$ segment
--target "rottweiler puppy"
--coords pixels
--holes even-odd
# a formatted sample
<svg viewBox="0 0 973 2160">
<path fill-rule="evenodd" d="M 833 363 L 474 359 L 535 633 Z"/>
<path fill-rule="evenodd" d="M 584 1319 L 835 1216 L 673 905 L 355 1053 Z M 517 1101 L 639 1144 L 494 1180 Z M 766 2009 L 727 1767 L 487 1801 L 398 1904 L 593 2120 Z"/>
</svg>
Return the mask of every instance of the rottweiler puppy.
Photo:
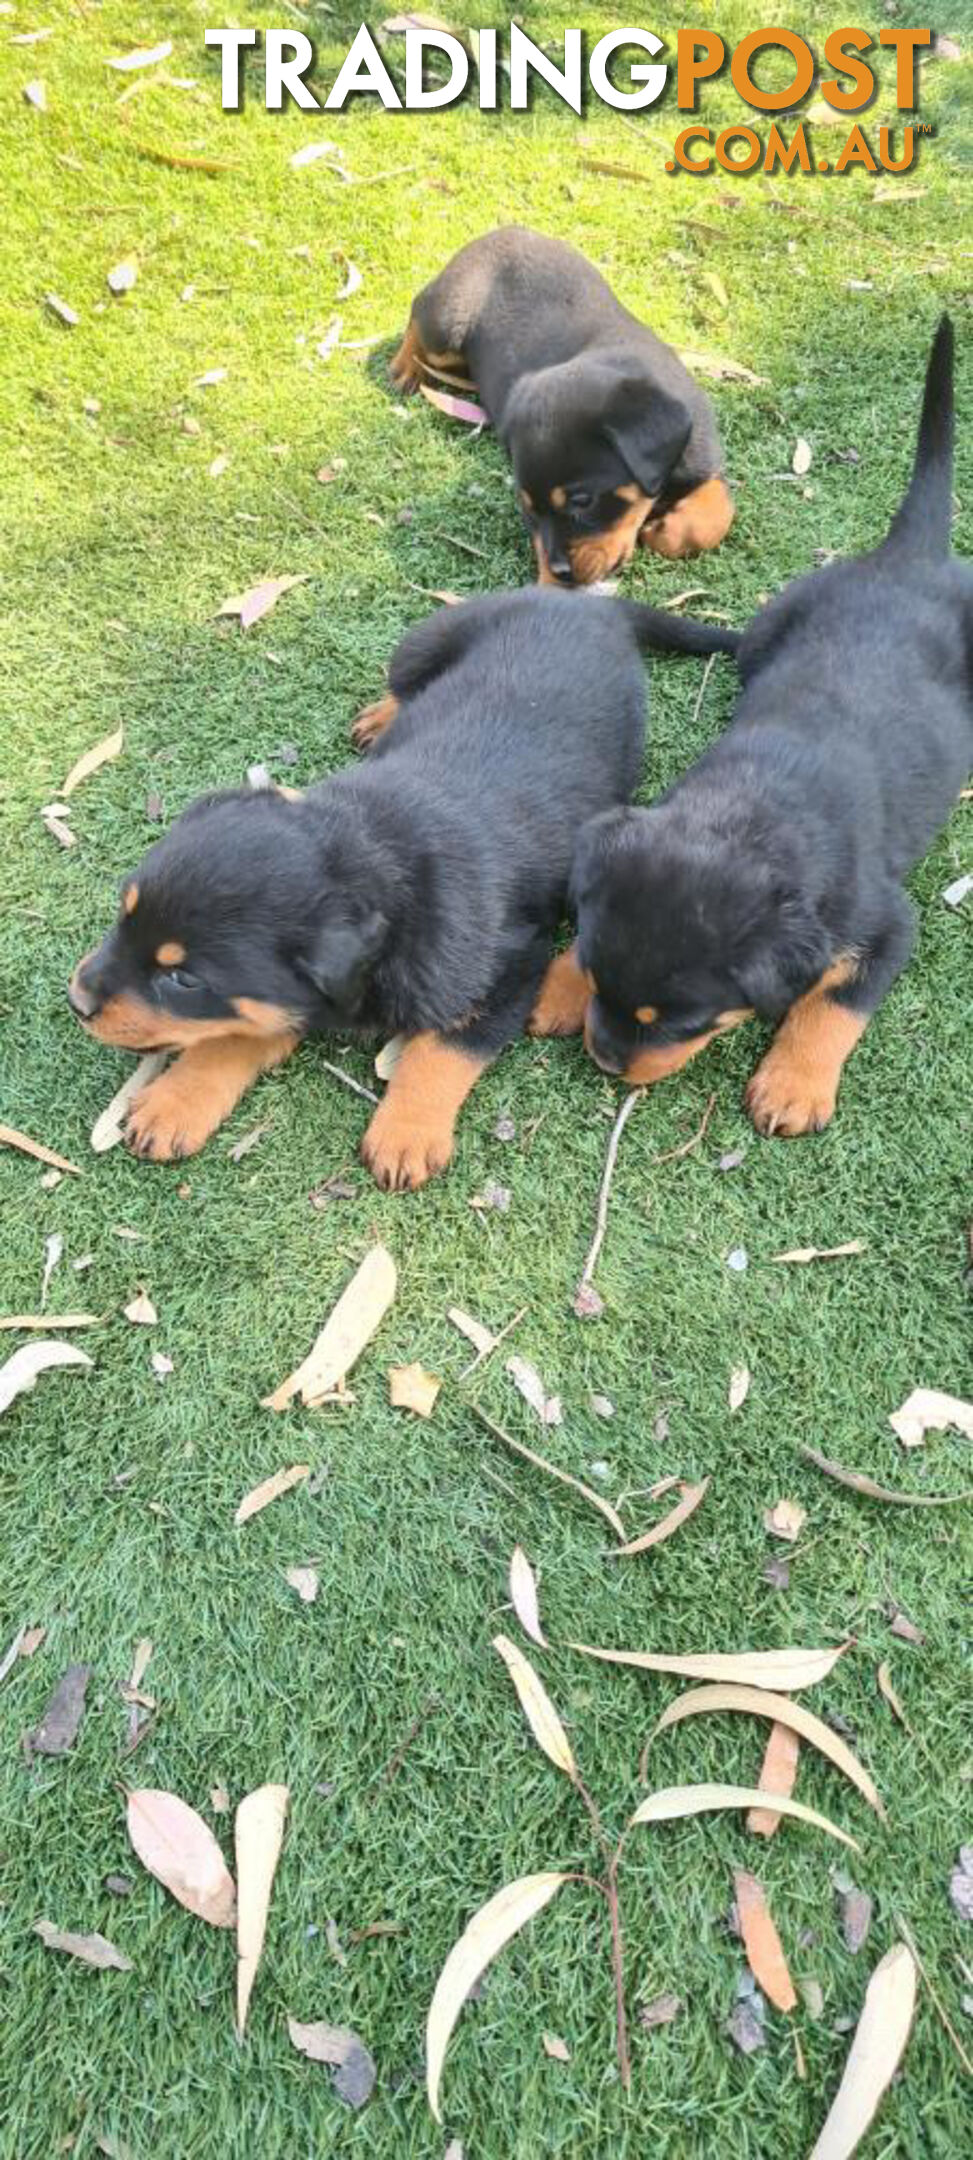
<svg viewBox="0 0 973 2160">
<path fill-rule="evenodd" d="M 931 348 L 913 477 L 885 541 L 872 553 L 830 566 L 787 587 L 752 621 L 737 653 L 743 688 L 731 728 L 652 808 L 617 810 L 595 820 L 581 835 L 573 875 L 578 925 L 577 947 L 555 964 L 533 1021 L 534 1032 L 567 1032 L 584 1024 L 589 1051 L 602 1069 L 641 1085 L 675 1072 L 715 1037 L 753 1014 L 783 1024 L 746 1089 L 746 1105 L 758 1132 L 788 1136 L 818 1131 L 833 1117 L 843 1065 L 911 951 L 915 920 L 901 880 L 932 841 L 973 761 L 973 572 L 950 556 L 954 337 L 944 316 Z"/>
<path fill-rule="evenodd" d="M 621 304 L 599 272 L 573 247 L 528 229 L 508 226 L 491 232 L 463 247 L 413 301 L 408 329 L 391 364 L 392 379 L 404 390 L 416 390 L 427 375 L 472 383 L 512 461 L 518 499 L 533 540 L 540 583 L 587 584 L 611 576 L 629 561 L 638 540 L 664 557 L 677 557 L 718 546 L 732 522 L 734 506 L 722 474 L 722 455 L 712 406 L 675 354 Z"/>
<path fill-rule="evenodd" d="M 644 647 L 695 654 L 735 648 L 736 633 L 600 597 L 578 598 L 534 589 L 443 608 L 404 636 L 391 662 L 388 695 L 358 722 L 358 741 L 375 745 L 368 759 L 292 799 L 272 790 L 217 793 L 193 803 L 123 884 L 120 917 L 101 945 L 78 965 L 69 988 L 71 1006 L 89 1035 L 134 1050 L 173 1045 L 181 1054 L 134 1102 L 125 1137 L 135 1153 L 167 1161 L 198 1151 L 260 1072 L 283 1061 L 311 1031 L 407 1036 L 406 1046 L 364 1139 L 363 1154 L 379 1185 L 414 1189 L 449 1162 L 457 1113 L 483 1069 L 522 1031 L 543 979 L 553 932 L 563 910 L 574 843 L 583 821 L 628 799 L 639 775 L 645 718 Z"/>
</svg>

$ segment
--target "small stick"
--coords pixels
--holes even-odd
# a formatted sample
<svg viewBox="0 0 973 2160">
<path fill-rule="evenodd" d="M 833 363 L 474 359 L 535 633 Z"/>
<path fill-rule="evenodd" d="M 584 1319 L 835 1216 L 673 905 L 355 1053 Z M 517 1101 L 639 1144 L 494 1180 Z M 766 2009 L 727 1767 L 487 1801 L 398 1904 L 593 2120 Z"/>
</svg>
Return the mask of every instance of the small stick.
<svg viewBox="0 0 973 2160">
<path fill-rule="evenodd" d="M 442 1706 L 438 1698 L 430 1698 L 420 1711 L 410 1726 L 402 1741 L 380 1774 L 379 1782 L 390 1782 L 399 1768 L 407 1750 L 413 1742 L 429 1717 L 439 1711 Z"/>
<path fill-rule="evenodd" d="M 895 1913 L 896 1923 L 910 1950 L 941 2022 L 951 2040 L 968 2076 L 973 2077 L 973 2062 L 967 2054 L 922 1961 L 915 1939 L 900 1913 Z"/>
<path fill-rule="evenodd" d="M 529 1308 L 525 1307 L 519 1310 L 494 1339 L 489 1349 L 478 1352 L 475 1358 L 460 1374 L 460 1381 L 464 1381 L 476 1370 L 491 1357 L 499 1346 L 519 1324 L 526 1315 Z"/>
<path fill-rule="evenodd" d="M 652 1159 L 650 1167 L 656 1167 L 669 1161 L 683 1157 L 696 1148 L 704 1138 L 717 1098 L 715 1090 L 709 1097 L 700 1125 L 694 1134 L 680 1145 Z"/>
<path fill-rule="evenodd" d="M 323 1068 L 357 1095 L 369 1101 L 374 1104 L 378 1104 L 379 1098 L 375 1092 L 355 1079 L 341 1068 L 328 1060 L 319 1060 Z"/>
<path fill-rule="evenodd" d="M 702 680 L 690 723 L 690 727 L 694 726 L 700 714 L 708 683 L 717 655 L 713 654 L 709 658 L 704 669 Z"/>
<path fill-rule="evenodd" d="M 597 1207 L 595 1231 L 578 1285 L 579 1290 L 591 1283 L 606 1231 L 609 1193 L 621 1134 L 628 1119 L 642 1093 L 641 1089 L 633 1089 L 622 1103 L 610 1136 Z"/>
</svg>

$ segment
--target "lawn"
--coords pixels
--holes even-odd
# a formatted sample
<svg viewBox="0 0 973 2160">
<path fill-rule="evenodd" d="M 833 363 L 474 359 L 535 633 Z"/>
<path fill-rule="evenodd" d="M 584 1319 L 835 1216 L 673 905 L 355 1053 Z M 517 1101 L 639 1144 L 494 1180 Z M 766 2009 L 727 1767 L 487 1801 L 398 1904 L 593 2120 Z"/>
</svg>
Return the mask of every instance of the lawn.
<svg viewBox="0 0 973 2160">
<path fill-rule="evenodd" d="M 2 1648 L 23 1624 L 48 1631 L 2 1686 L 2 2156 L 438 2156 L 456 2135 L 470 2160 L 657 2153 L 685 2160 L 805 2160 L 837 2083 L 870 1968 L 906 1922 L 969 2053 L 973 1937 L 947 1895 L 957 1846 L 973 1837 L 968 1514 L 880 1507 L 825 1481 L 796 1451 L 805 1442 L 915 1494 L 970 1486 L 970 1444 L 951 1431 L 905 1456 L 887 1417 L 917 1383 L 969 1394 L 970 909 L 950 911 L 940 892 L 973 862 L 973 802 L 961 802 L 911 885 L 921 920 L 916 957 L 851 1062 L 834 1126 L 814 1142 L 761 1143 L 740 1108 L 759 1037 L 743 1028 L 637 1106 L 622 1140 L 598 1282 L 604 1316 L 584 1323 L 571 1311 L 618 1094 L 573 1045 L 521 1043 L 475 1091 L 450 1175 L 415 1197 L 382 1197 L 356 1159 L 367 1110 L 322 1061 L 375 1085 L 368 1048 L 313 1044 L 258 1088 L 197 1160 L 167 1169 L 89 1152 L 89 1129 L 129 1067 L 77 1033 L 63 989 L 159 823 L 257 762 L 297 786 L 345 762 L 350 722 L 432 595 L 523 583 L 529 556 L 497 445 L 388 393 L 382 359 L 416 287 L 477 230 L 514 218 L 575 240 L 666 338 L 737 361 L 762 381 L 713 385 L 740 514 L 721 553 L 689 566 L 640 558 L 625 590 L 663 604 L 688 588 L 735 623 L 823 551 L 853 552 L 878 540 L 905 484 L 931 330 L 945 304 L 958 325 L 957 547 L 972 545 L 970 59 L 923 70 L 923 116 L 939 130 L 888 202 L 870 178 L 666 177 L 677 117 L 668 103 L 627 124 L 594 102 L 581 122 L 543 93 L 529 114 L 385 114 L 367 99 L 338 114 L 223 113 L 201 5 L 24 6 L 1 18 L 5 488 L 1 1115 L 83 1167 L 51 1189 L 26 1157 L 0 1151 L 0 1314 L 37 1310 L 46 1238 L 64 1239 L 48 1307 L 106 1315 L 85 1338 L 94 1371 L 46 1375 L 4 1418 Z M 567 1890 L 499 1960 L 451 2043 L 440 2133 L 422 2091 L 424 2013 L 445 1954 L 473 1910 L 510 1877 L 593 1862 L 576 1796 L 533 1746 L 490 1636 L 506 1629 L 508 1559 L 519 1541 L 537 1569 L 548 1637 L 684 1653 L 856 1642 L 808 1705 L 850 1729 L 888 1804 L 887 1825 L 807 1749 L 796 1794 L 860 1838 L 860 1857 L 793 1823 L 765 1846 L 731 1815 L 633 1833 L 623 1879 L 634 2084 L 618 2085 L 605 1914 L 580 1886 Z M 130 1855 L 120 1785 L 169 1786 L 230 1837 L 209 1796 L 288 1784 L 291 1817 L 245 2046 L 232 2034 L 233 1943 L 177 1908 Z M 595 1665 L 556 1647 L 535 1656 L 608 1823 L 620 1829 L 639 1799 L 639 1750 L 678 1682 Z M 291 1369 L 376 1236 L 395 1254 L 400 1293 L 341 1410 L 266 1412 L 259 1399 Z M 470 1402 L 613 1498 L 668 1475 L 713 1479 L 701 1511 L 659 1551 L 614 1564 L 598 1517 L 488 1437 Z M 867 2152 L 958 2160 L 970 2101 L 959 2060 L 923 1990 L 911 2047 Z M 744 1956 L 727 1923 L 734 1865 L 761 1875 L 796 1981 L 822 1991 L 794 2014 L 808 2075 L 778 2014 L 751 2058 L 726 2037 Z M 729 717 L 733 667 L 667 660 L 653 668 L 645 799 L 672 778 Z M 650 1748 L 650 1784 L 758 1777 L 765 1728 L 730 1718 L 689 1721 Z M 375 2099 L 352 2116 L 288 2040 L 287 2015 L 354 2025 L 377 2058 Z M 503 1328 L 563 1400 L 564 1424 L 543 1432 L 495 1357 L 470 1379 L 450 1304 Z M 86 1720 L 69 1756 L 27 1764 L 20 1743 L 71 1660 L 92 1665 Z M 62 851 L 39 819 L 77 756 L 124 721 L 125 751 L 73 798 L 74 848 Z M 38 1915 L 115 1940 L 134 1970 L 95 1974 L 44 1949 L 31 1928 Z M 130 1759 L 119 1687 L 144 1636 L 158 1720 Z M 306 579 L 251 631 L 213 618 L 224 597 L 285 573 Z M 417 1359 L 444 1379 L 428 1423 L 389 1408 L 387 1368 Z M 174 77 L 131 96 L 104 58 L 168 36 Z M 298 1460 L 317 1475 L 240 1531 L 232 1515 L 249 1486 Z M 830 1870 L 838 1862 L 875 1900 L 866 1948 L 845 1948 Z M 784 1495 L 808 1512 L 783 1588 L 763 1514 Z M 320 78 L 331 79 L 360 18 L 343 4 L 318 16 Z M 860 1256 L 806 1267 L 774 1264 L 781 1249 L 854 1241 Z M 705 2 L 693 17 L 732 38 L 766 17 Z M 821 43 L 840 12 L 788 3 L 777 14 Z M 666 1989 L 683 2001 L 673 2025 L 645 2031 L 637 2009 Z M 356 186 L 323 161 L 293 171 L 295 149 L 333 139 Z M 579 17 L 528 6 L 525 26 L 540 39 Z M 896 1723 L 875 1682 L 886 1659 L 912 1730 Z M 725 83 L 704 94 L 703 119 L 741 117 Z M 152 1330 L 121 1316 L 141 1284 L 159 1312 Z M 302 1605 L 284 1571 L 314 1563 L 318 1601 Z M 113 301 L 106 273 L 134 254 L 139 282 Z M 970 50 L 968 8 L 928 11 Z M 361 289 L 339 303 L 340 249 L 361 269 Z M 728 1413 L 729 1373 L 752 1372 L 744 1408 Z M 507 1212 L 470 1206 L 491 1182 L 510 1192 Z M 258 5 L 243 21 L 296 22 L 299 9 Z M 335 1176 L 353 1190 L 316 1209 L 308 1196 Z M 145 151 L 229 161 L 214 175 Z M 622 162 L 642 181 L 591 171 L 585 156 Z M 349 347 L 315 355 L 335 313 Z M 70 329 L 43 305 L 52 291 L 78 312 Z M 239 1162 L 229 1149 L 259 1122 L 266 1133 Z M 798 436 L 814 453 L 805 479 L 790 471 Z M 542 2032 L 564 2036 L 571 2061 L 548 2059 Z M 660 1163 L 695 1131 L 716 1094 L 700 1145 Z M 889 61 L 869 132 L 891 108 Z M 9 41 L 42 23 L 56 34 L 34 47 Z M 653 1516 L 639 1497 L 624 1506 L 633 1531 Z M 891 1633 L 900 1609 L 923 1639 Z M 42 77 L 46 112 L 21 97 Z"/>
</svg>

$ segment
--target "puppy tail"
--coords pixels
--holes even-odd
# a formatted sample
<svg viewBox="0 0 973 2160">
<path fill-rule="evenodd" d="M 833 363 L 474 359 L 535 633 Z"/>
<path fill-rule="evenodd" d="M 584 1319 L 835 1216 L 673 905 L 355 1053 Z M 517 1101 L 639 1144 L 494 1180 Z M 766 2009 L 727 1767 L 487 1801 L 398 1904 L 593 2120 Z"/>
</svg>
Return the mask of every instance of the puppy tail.
<svg viewBox="0 0 973 2160">
<path fill-rule="evenodd" d="M 938 561 L 949 554 L 952 502 L 954 415 L 953 377 L 954 337 L 951 319 L 944 313 L 937 328 L 928 363 L 915 460 L 910 484 L 880 552 L 906 553 L 915 558 Z"/>
<path fill-rule="evenodd" d="M 666 652 L 704 656 L 720 653 L 735 655 L 743 633 L 724 626 L 710 625 L 635 602 L 621 601 L 615 604 L 623 609 L 640 650 Z"/>
</svg>

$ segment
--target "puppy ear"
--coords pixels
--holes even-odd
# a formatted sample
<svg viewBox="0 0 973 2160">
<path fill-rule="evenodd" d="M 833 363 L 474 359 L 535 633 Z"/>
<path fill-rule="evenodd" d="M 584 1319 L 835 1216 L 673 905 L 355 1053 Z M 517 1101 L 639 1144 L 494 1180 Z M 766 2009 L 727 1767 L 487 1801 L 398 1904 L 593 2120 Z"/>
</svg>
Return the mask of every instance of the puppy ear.
<svg viewBox="0 0 973 2160">
<path fill-rule="evenodd" d="M 640 487 L 653 500 L 662 493 L 665 483 L 686 447 L 692 427 L 690 414 L 680 401 L 650 386 L 643 377 L 627 377 L 619 386 L 611 400 L 604 426 L 606 433 Z"/>
<path fill-rule="evenodd" d="M 359 1006 L 370 974 L 381 952 L 388 930 L 387 920 L 379 911 L 372 911 L 354 916 L 332 916 L 321 924 L 308 950 L 296 963 L 299 972 L 311 981 L 325 1000 L 351 1016 Z"/>
<path fill-rule="evenodd" d="M 796 998 L 812 987 L 826 968 L 832 955 L 832 943 L 815 910 L 798 894 L 779 892 L 734 968 L 735 977 L 747 1000 L 759 1015 L 774 1020 L 782 1018 Z"/>
<path fill-rule="evenodd" d="M 569 908 L 575 915 L 588 894 L 614 845 L 621 840 L 633 820 L 633 813 L 625 806 L 594 815 L 582 826 L 576 841 L 569 879 Z"/>
</svg>

